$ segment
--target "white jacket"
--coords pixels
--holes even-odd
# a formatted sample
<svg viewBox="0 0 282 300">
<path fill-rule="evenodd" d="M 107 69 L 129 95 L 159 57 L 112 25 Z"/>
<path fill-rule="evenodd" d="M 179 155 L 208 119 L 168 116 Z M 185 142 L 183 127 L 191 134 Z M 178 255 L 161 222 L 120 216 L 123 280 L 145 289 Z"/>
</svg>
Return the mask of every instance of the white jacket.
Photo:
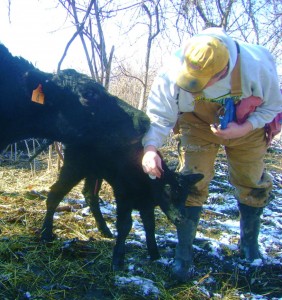
<svg viewBox="0 0 282 300">
<path fill-rule="evenodd" d="M 147 113 L 151 121 L 151 125 L 149 130 L 143 139 L 143 146 L 153 145 L 158 148 L 162 146 L 166 137 L 167 137 L 174 126 L 177 120 L 179 112 L 191 112 L 194 108 L 194 99 L 191 93 L 185 91 L 179 88 L 175 82 L 184 61 L 184 50 L 185 46 L 183 46 L 172 56 L 170 60 L 160 71 L 154 81 L 148 98 L 147 107 Z M 263 102 L 247 119 L 252 123 L 254 129 L 264 127 L 267 123 L 271 122 L 278 113 L 282 111 L 282 99 L 275 62 L 270 52 L 262 46 L 244 43 L 238 41 L 240 49 L 241 61 L 241 69 L 242 95 L 241 99 L 246 98 L 252 95 L 261 98 Z M 213 85 L 203 90 L 203 95 L 208 99 L 213 99 L 230 94 L 231 84 L 231 73 L 235 65 L 237 57 L 237 50 L 234 40 L 227 35 L 223 29 L 219 28 L 209 28 L 200 33 L 218 38 L 227 46 L 230 58 L 229 63 L 229 71 L 227 76 Z"/>
</svg>

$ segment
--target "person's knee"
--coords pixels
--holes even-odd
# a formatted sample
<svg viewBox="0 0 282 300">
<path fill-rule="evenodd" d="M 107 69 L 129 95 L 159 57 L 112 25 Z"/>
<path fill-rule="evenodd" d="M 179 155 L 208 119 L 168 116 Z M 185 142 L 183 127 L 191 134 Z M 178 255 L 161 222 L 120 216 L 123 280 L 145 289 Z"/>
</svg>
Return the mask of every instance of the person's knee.
<svg viewBox="0 0 282 300">
<path fill-rule="evenodd" d="M 248 179 L 243 181 L 240 179 L 234 180 L 234 177 L 230 182 L 236 187 L 235 196 L 239 202 L 252 207 L 265 207 L 273 198 L 271 192 L 273 187 L 272 178 L 268 173 L 264 172 L 261 177 L 255 180 L 252 178 L 256 177 L 249 174 Z"/>
<path fill-rule="evenodd" d="M 256 208 L 262 207 L 262 208 L 268 205 L 273 198 L 273 194 L 271 192 L 271 188 L 252 188 L 254 189 L 250 189 L 248 193 L 240 193 L 238 190 L 235 194 L 235 196 L 239 202 L 239 203 L 252 207 L 258 207 Z"/>
</svg>

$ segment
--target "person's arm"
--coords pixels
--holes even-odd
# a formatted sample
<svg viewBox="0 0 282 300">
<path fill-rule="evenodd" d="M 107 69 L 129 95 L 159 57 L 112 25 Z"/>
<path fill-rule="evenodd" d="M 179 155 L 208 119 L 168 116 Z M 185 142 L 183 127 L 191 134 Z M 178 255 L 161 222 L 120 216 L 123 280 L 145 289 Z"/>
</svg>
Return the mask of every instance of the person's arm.
<svg viewBox="0 0 282 300">
<path fill-rule="evenodd" d="M 151 123 L 149 130 L 145 135 L 143 139 L 143 144 L 145 148 L 148 145 L 152 145 L 158 148 L 162 146 L 166 138 L 169 134 L 171 130 L 174 126 L 177 120 L 178 112 L 177 96 L 179 89 L 170 78 L 168 74 L 161 72 L 155 79 L 148 97 L 147 106 L 146 112 L 150 119 Z"/>
<path fill-rule="evenodd" d="M 155 79 L 150 92 L 147 103 L 147 114 L 151 121 L 150 129 L 145 135 L 143 139 L 144 153 L 142 164 L 144 172 L 157 177 L 161 177 L 162 172 L 161 159 L 157 153 L 157 149 L 162 146 L 166 138 L 177 121 L 178 111 L 177 96 L 179 89 L 171 79 L 169 75 L 165 72 L 161 72 Z"/>
<path fill-rule="evenodd" d="M 224 139 L 230 139 L 239 138 L 246 135 L 247 134 L 253 130 L 253 125 L 247 119 L 243 124 L 239 124 L 235 122 L 232 122 L 228 123 L 227 128 L 223 130 L 220 129 L 220 127 L 216 127 L 213 125 L 211 125 L 211 129 L 212 131 L 215 135 Z"/>
</svg>

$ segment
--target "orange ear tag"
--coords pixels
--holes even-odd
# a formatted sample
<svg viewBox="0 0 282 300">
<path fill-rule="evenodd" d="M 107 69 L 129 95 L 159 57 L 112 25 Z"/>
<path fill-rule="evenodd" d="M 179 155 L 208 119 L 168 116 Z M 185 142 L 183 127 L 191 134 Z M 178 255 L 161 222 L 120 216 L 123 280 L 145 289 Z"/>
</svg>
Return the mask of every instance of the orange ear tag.
<svg viewBox="0 0 282 300">
<path fill-rule="evenodd" d="M 43 105 L 44 104 L 44 100 L 45 96 L 43 92 L 42 91 L 42 86 L 40 83 L 37 88 L 34 90 L 33 91 L 31 100 L 34 102 L 38 103 Z"/>
</svg>

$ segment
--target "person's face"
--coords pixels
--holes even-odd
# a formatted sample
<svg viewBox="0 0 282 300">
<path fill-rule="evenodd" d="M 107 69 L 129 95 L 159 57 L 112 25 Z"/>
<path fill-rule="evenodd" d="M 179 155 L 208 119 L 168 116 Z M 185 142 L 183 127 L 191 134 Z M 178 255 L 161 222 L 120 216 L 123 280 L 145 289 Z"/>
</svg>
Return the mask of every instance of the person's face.
<svg viewBox="0 0 282 300">
<path fill-rule="evenodd" d="M 211 86 L 217 82 L 222 79 L 227 75 L 228 69 L 228 64 L 222 71 L 218 73 L 210 79 L 210 80 L 206 85 L 204 88 L 204 89 L 210 86 Z"/>
</svg>

